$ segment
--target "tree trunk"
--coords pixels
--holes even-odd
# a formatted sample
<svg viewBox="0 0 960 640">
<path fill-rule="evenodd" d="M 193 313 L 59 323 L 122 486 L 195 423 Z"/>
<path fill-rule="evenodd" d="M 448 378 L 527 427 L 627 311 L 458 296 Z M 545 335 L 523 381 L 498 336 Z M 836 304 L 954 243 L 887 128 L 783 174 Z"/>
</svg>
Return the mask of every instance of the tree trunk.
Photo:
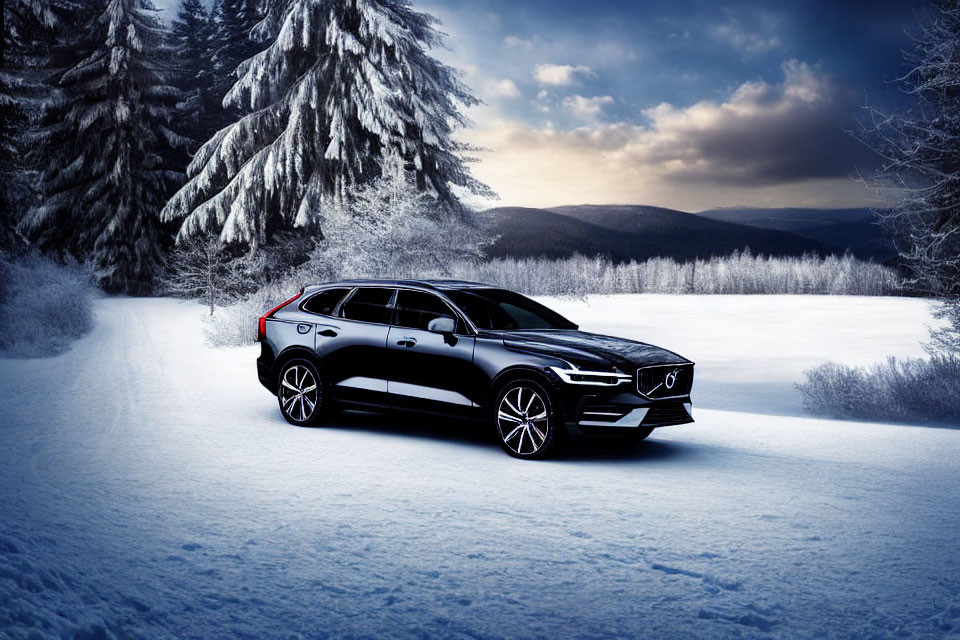
<svg viewBox="0 0 960 640">
<path fill-rule="evenodd" d="M 215 306 L 214 274 L 214 270 L 216 267 L 216 259 L 215 255 L 210 249 L 209 244 L 206 248 L 207 260 L 207 290 L 210 316 L 214 316 Z"/>
<path fill-rule="evenodd" d="M 5 60 L 6 31 L 5 20 L 5 0 L 0 0 L 0 69 L 4 68 Z"/>
</svg>

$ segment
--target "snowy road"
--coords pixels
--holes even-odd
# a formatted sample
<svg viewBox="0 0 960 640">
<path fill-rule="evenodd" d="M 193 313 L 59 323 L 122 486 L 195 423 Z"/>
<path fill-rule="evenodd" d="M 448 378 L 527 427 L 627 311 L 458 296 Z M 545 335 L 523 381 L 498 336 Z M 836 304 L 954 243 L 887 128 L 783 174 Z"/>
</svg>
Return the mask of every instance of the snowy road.
<svg viewBox="0 0 960 640">
<path fill-rule="evenodd" d="M 255 380 L 255 348 L 214 351 L 201 344 L 198 306 L 161 299 L 111 299 L 98 302 L 96 329 L 60 358 L 0 362 L 0 638 L 53 637 L 112 638 L 533 637 L 812 637 L 845 638 L 960 637 L 960 430 L 834 422 L 801 417 L 791 383 L 805 367 L 831 357 L 855 363 L 917 353 L 929 312 L 917 299 L 626 296 L 553 304 L 587 329 L 652 340 L 698 361 L 697 424 L 659 430 L 650 441 L 624 447 L 586 441 L 559 460 L 532 464 L 511 459 L 483 434 L 464 425 L 347 415 L 328 428 L 301 429 L 282 422 L 273 398 Z"/>
</svg>

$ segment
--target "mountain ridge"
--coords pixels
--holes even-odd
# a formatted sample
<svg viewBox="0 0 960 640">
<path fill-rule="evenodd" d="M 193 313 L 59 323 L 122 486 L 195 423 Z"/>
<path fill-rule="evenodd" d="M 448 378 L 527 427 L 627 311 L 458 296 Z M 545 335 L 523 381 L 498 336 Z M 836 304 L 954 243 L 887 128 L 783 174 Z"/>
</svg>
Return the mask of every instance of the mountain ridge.
<svg viewBox="0 0 960 640">
<path fill-rule="evenodd" d="M 616 261 L 642 260 L 654 257 L 669 257 L 680 260 L 703 259 L 749 248 L 754 253 L 778 256 L 795 256 L 813 252 L 819 254 L 844 253 L 848 248 L 843 244 L 852 244 L 862 257 L 874 257 L 861 243 L 853 242 L 865 221 L 851 213 L 853 227 L 846 229 L 842 242 L 830 243 L 828 231 L 814 234 L 802 224 L 811 210 L 793 210 L 789 217 L 800 219 L 801 234 L 789 229 L 779 229 L 747 216 L 751 224 L 716 218 L 730 215 L 729 210 L 690 213 L 666 208 L 641 205 L 567 205 L 547 208 L 515 207 L 498 207 L 486 210 L 480 214 L 498 238 L 487 252 L 492 257 L 531 257 L 562 258 L 577 254 L 606 256 Z M 845 224 L 846 220 L 832 222 L 828 219 L 815 225 Z"/>
<path fill-rule="evenodd" d="M 694 214 L 712 219 L 789 232 L 826 244 L 850 251 L 858 257 L 887 261 L 896 257 L 896 251 L 887 233 L 877 224 L 874 210 L 867 208 L 845 208 L 827 209 L 738 207 L 734 208 L 719 208 L 699 212 Z"/>
</svg>

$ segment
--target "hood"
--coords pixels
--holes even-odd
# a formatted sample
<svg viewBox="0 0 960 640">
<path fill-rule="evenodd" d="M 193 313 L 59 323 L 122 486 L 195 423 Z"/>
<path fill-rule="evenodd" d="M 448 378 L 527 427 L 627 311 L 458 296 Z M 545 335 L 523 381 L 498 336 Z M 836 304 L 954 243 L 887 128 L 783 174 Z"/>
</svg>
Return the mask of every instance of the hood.
<svg viewBox="0 0 960 640">
<path fill-rule="evenodd" d="M 582 367 L 597 366 L 609 367 L 613 364 L 626 373 L 639 366 L 677 363 L 689 361 L 675 353 L 650 344 L 626 339 L 578 331 L 564 330 L 545 330 L 541 331 L 511 331 L 491 332 L 501 336 L 506 347 L 517 350 L 558 357 Z"/>
</svg>

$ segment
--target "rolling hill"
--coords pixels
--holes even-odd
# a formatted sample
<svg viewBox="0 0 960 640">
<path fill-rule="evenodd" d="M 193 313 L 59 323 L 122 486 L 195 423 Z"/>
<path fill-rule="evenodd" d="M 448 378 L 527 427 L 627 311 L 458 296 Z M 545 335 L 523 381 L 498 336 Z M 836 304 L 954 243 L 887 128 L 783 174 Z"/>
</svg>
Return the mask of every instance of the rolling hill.
<svg viewBox="0 0 960 640">
<path fill-rule="evenodd" d="M 754 227 L 664 208 L 626 205 L 582 205 L 546 209 L 503 207 L 488 210 L 482 214 L 499 238 L 487 252 L 493 257 L 534 257 L 562 258 L 578 253 L 590 256 L 600 254 L 618 261 L 639 260 L 660 256 L 678 259 L 706 258 L 748 248 L 755 253 L 774 255 L 799 255 L 807 252 L 830 253 L 838 250 L 819 241 L 787 231 Z"/>
</svg>

